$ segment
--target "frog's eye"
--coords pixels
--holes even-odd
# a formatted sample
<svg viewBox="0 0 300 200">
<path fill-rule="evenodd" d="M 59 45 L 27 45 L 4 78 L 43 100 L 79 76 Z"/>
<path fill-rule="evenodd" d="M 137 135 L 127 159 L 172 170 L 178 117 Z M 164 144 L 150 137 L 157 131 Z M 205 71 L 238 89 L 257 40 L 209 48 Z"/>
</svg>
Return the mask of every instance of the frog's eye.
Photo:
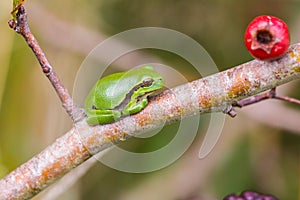
<svg viewBox="0 0 300 200">
<path fill-rule="evenodd" d="M 148 87 L 152 85 L 153 81 L 153 79 L 149 78 L 145 78 L 147 79 L 143 80 L 142 86 L 144 87 Z"/>
</svg>

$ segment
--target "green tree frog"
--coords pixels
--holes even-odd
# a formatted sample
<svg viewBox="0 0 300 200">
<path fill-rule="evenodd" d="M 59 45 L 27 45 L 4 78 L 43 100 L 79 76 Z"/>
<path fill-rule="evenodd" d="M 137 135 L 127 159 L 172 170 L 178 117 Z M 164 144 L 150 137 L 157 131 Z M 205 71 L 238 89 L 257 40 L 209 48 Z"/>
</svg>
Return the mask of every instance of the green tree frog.
<svg viewBox="0 0 300 200">
<path fill-rule="evenodd" d="M 85 111 L 87 115 L 87 123 L 90 125 L 107 124 L 116 121 L 125 116 L 137 113 L 144 109 L 148 103 L 148 96 L 155 91 L 162 88 L 164 85 L 164 77 L 154 70 L 152 66 L 143 66 L 143 67 L 127 71 L 109 75 L 100 79 L 91 90 L 85 101 Z"/>
</svg>

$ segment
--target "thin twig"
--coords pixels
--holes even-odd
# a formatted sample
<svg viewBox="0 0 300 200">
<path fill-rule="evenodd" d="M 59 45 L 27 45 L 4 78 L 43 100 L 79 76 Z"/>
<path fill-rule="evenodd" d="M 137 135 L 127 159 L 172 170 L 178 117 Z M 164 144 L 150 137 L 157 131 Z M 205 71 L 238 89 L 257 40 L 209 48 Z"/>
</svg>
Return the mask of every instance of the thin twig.
<svg viewBox="0 0 300 200">
<path fill-rule="evenodd" d="M 230 105 L 226 107 L 223 111 L 223 113 L 227 114 L 228 115 L 233 118 L 236 117 L 237 113 L 235 109 L 234 110 L 233 105 Z"/>
<path fill-rule="evenodd" d="M 264 93 L 257 95 L 254 96 L 247 99 L 242 100 L 237 102 L 233 104 L 233 106 L 241 108 L 245 106 L 251 105 L 262 101 L 265 100 L 271 99 L 275 99 L 285 101 L 292 103 L 294 103 L 300 105 L 300 100 L 286 96 L 278 96 L 276 92 L 276 88 L 272 88 L 271 90 L 265 93 Z"/>
<path fill-rule="evenodd" d="M 242 100 L 237 102 L 233 104 L 233 106 L 241 108 L 245 106 L 260 102 L 261 101 L 266 100 L 272 98 L 274 98 L 275 94 L 275 88 L 272 88 L 271 90 L 265 93 L 264 93 L 257 95 L 254 96 L 247 99 Z"/>
<path fill-rule="evenodd" d="M 294 103 L 300 105 L 300 100 L 286 96 L 276 96 L 273 98 L 280 100 L 286 101 L 292 103 Z"/>
<path fill-rule="evenodd" d="M 55 72 L 53 68 L 50 64 L 45 55 L 31 31 L 29 27 L 27 22 L 27 18 L 25 10 L 23 6 L 20 6 L 18 10 L 17 17 L 17 21 L 11 20 L 8 22 L 10 27 L 14 29 L 17 33 L 23 36 L 29 46 L 32 50 L 39 62 L 43 72 L 48 78 L 53 86 L 61 101 L 63 106 L 74 122 L 78 121 L 84 117 L 84 113 L 81 108 L 78 108 L 75 104 L 68 91 L 63 85 L 58 76 Z"/>
</svg>

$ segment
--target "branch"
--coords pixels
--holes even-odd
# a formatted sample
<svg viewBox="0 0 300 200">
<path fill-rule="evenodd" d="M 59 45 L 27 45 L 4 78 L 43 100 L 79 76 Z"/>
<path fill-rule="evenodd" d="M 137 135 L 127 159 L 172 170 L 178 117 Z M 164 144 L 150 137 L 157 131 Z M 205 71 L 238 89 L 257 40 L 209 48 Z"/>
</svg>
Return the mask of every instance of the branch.
<svg viewBox="0 0 300 200">
<path fill-rule="evenodd" d="M 14 29 L 17 33 L 23 36 L 28 45 L 34 53 L 40 64 L 43 72 L 48 78 L 51 83 L 52 84 L 62 103 L 62 105 L 74 122 L 78 121 L 84 117 L 84 114 L 82 110 L 76 106 L 67 89 L 64 87 L 59 78 L 50 64 L 45 55 L 34 36 L 31 32 L 27 22 L 27 18 L 26 13 L 24 8 L 21 4 L 16 8 L 18 8 L 18 12 L 16 16 L 17 21 L 11 20 L 8 22 L 10 27 Z"/>
<path fill-rule="evenodd" d="M 101 126 L 89 127 L 84 120 L 78 122 L 67 134 L 56 140 L 53 144 L 24 164 L 0 180 L 0 199 L 8 199 L 29 198 L 38 193 L 46 187 L 72 169 L 80 164 L 93 155 L 121 141 L 142 132 L 162 126 L 165 122 L 169 123 L 197 113 L 219 112 L 236 102 L 296 79 L 300 79 L 300 44 L 295 44 L 289 50 L 286 56 L 274 62 L 266 62 L 255 60 L 230 69 L 165 91 L 157 96 L 151 98 L 147 107 L 138 114 L 128 117 L 114 123 Z"/>
<path fill-rule="evenodd" d="M 157 96 L 151 98 L 147 107 L 139 113 L 123 119 L 115 123 L 99 126 L 91 127 L 86 123 L 84 119 L 79 120 L 70 131 L 63 136 L 57 139 L 53 144 L 24 164 L 0 180 L 0 199 L 25 199 L 33 196 L 41 191 L 69 171 L 82 163 L 93 155 L 111 146 L 128 138 L 146 131 L 154 129 L 168 123 L 179 120 L 183 117 L 187 117 L 198 113 L 221 112 L 233 104 L 239 101 L 288 82 L 300 78 L 300 44 L 295 44 L 290 48 L 288 54 L 279 60 L 271 62 L 266 62 L 255 60 L 230 69 L 165 91 Z M 10 22 L 10 24 L 18 33 L 22 34 L 38 58 L 43 70 L 55 88 L 63 104 L 70 116 L 74 119 L 74 110 L 78 110 L 74 105 L 73 101 L 67 91 L 62 85 L 30 31 L 26 22 L 26 16 L 22 6 L 19 10 L 19 18 L 17 22 Z"/>
</svg>

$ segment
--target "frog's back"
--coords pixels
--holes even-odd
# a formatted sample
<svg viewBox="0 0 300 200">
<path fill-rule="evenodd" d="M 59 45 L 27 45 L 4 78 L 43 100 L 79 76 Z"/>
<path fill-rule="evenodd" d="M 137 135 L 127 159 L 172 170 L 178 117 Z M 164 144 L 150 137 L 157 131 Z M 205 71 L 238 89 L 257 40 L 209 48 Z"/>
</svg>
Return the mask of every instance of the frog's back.
<svg viewBox="0 0 300 200">
<path fill-rule="evenodd" d="M 151 79 L 153 71 L 156 74 L 152 67 L 146 66 L 148 67 L 144 67 L 124 72 L 117 73 L 106 76 L 99 80 L 94 91 L 95 93 L 94 98 L 95 96 L 95 104 L 96 108 L 101 110 L 112 109 L 116 107 L 121 103 L 122 103 L 128 93 L 133 90 L 135 86 L 141 83 L 145 78 L 150 77 Z"/>
</svg>

